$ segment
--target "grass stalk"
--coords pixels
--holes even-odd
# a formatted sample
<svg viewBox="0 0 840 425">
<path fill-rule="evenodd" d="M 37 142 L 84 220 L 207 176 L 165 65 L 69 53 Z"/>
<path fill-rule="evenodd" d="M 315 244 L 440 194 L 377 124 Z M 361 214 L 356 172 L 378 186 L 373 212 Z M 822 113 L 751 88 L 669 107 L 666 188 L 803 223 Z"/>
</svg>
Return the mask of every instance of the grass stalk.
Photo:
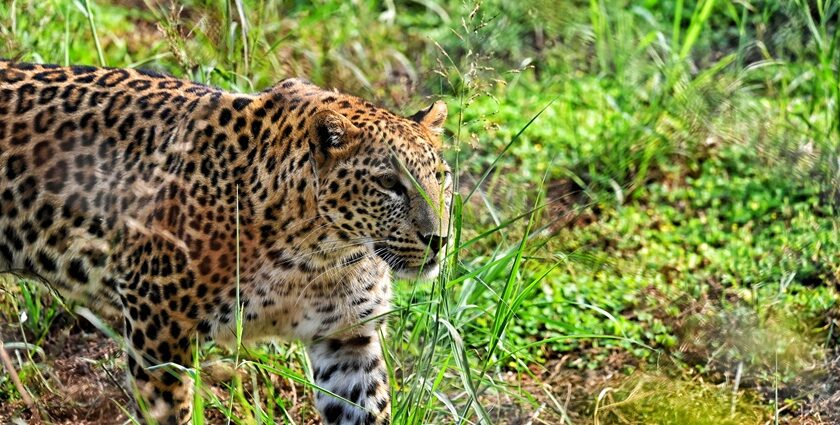
<svg viewBox="0 0 840 425">
<path fill-rule="evenodd" d="M 107 62 L 100 42 L 92 8 L 91 10 L 90 0 L 82 0 L 83 3 L 81 9 L 87 18 L 90 31 L 94 41 L 98 60 L 100 66 L 107 66 Z"/>
</svg>

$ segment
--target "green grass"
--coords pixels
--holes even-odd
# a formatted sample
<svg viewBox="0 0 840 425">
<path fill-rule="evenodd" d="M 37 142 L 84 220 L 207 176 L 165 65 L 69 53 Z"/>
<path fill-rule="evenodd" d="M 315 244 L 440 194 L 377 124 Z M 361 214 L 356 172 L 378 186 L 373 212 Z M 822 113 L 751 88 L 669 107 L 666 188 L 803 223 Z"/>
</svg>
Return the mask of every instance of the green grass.
<svg viewBox="0 0 840 425">
<path fill-rule="evenodd" d="M 0 4 L 0 55 L 27 61 L 150 67 L 231 90 L 256 91 L 295 74 L 364 97 L 407 115 L 440 98 L 451 108 L 444 145 L 459 188 L 452 211 L 456 241 L 441 277 L 429 282 L 398 282 L 386 350 L 394 397 L 394 423 L 507 423 L 539 412 L 535 421 L 585 423 L 758 423 L 794 415 L 809 394 L 793 392 L 789 399 L 767 395 L 827 359 L 837 343 L 835 324 L 840 276 L 840 31 L 840 3 L 834 0 L 742 2 L 705 0 L 465 2 L 359 2 L 185 1 L 182 8 L 132 1 L 19 0 Z M 232 354 L 210 344 L 195 354 L 196 424 L 225 418 L 232 423 L 304 422 L 315 414 L 308 400 L 312 375 L 302 347 L 295 343 L 239 348 Z M 63 308 L 27 283 L 9 280 L 0 300 L 0 318 L 18 328 L 22 341 L 40 347 Z M 579 387 L 571 404 L 564 403 L 567 388 L 555 384 L 559 369 L 577 375 L 618 372 L 618 381 Z M 50 393 L 49 378 L 32 372 L 50 367 L 33 349 L 18 360 L 25 382 L 37 396 Z M 217 383 L 204 379 L 208 362 L 230 373 Z M 0 400 L 17 400 L 16 390 L 0 377 Z"/>
</svg>

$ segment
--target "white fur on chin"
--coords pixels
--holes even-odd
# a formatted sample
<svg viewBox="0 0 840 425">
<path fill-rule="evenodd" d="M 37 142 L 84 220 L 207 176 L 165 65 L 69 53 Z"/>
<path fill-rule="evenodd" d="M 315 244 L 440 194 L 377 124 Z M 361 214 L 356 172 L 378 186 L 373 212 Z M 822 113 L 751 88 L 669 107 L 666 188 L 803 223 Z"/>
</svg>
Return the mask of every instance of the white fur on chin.
<svg viewBox="0 0 840 425">
<path fill-rule="evenodd" d="M 394 271 L 394 276 L 401 279 L 434 279 L 439 273 L 440 269 L 439 262 L 434 262 L 436 263 L 423 267 L 422 270 L 419 268 L 403 268 L 403 269 Z"/>
</svg>

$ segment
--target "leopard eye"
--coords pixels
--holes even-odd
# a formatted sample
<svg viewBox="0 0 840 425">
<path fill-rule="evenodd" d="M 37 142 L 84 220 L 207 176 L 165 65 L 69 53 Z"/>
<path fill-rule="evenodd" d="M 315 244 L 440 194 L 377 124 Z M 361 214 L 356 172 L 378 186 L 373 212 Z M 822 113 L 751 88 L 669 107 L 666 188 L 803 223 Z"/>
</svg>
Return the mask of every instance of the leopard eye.
<svg viewBox="0 0 840 425">
<path fill-rule="evenodd" d="M 451 171 L 447 170 L 443 170 L 440 174 L 440 181 L 445 189 L 448 189 L 452 184 L 452 175 Z"/>
<path fill-rule="evenodd" d="M 396 190 L 400 184 L 396 176 L 389 174 L 387 174 L 379 177 L 378 182 L 384 189 L 389 190 Z"/>
</svg>

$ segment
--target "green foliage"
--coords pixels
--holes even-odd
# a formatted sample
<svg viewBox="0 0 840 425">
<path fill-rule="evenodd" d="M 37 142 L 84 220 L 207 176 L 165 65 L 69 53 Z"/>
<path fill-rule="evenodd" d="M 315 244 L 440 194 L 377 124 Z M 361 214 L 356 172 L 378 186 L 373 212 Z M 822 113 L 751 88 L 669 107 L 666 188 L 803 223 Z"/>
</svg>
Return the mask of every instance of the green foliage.
<svg viewBox="0 0 840 425">
<path fill-rule="evenodd" d="M 707 0 L 445 1 L 250 1 L 190 0 L 171 7 L 168 3 L 124 1 L 19 0 L 0 4 L 0 56 L 35 62 L 77 63 L 154 68 L 231 90 L 260 91 L 282 78 L 297 75 L 368 98 L 407 114 L 428 103 L 428 97 L 443 98 L 451 106 L 445 148 L 460 188 L 453 209 L 455 240 L 441 278 L 430 282 L 398 282 L 386 351 L 394 394 L 394 423 L 492 422 L 500 409 L 486 400 L 489 395 L 507 396 L 531 412 L 543 403 L 563 417 L 560 405 L 501 377 L 516 370 L 531 384 L 567 353 L 574 368 L 598 370 L 612 353 L 627 352 L 652 365 L 666 358 L 678 372 L 671 377 L 635 375 L 606 398 L 590 397 L 600 410 L 592 420 L 637 423 L 763 423 L 780 406 L 754 400 L 755 393 L 741 394 L 733 401 L 730 388 L 705 384 L 738 367 L 755 387 L 778 385 L 820 359 L 834 327 L 829 315 L 837 309 L 840 259 L 840 87 L 838 83 L 840 2 L 834 0 L 737 2 Z M 288 400 L 272 375 L 292 386 L 309 387 L 309 366 L 298 344 L 263 346 L 230 354 L 210 345 L 195 354 L 197 424 L 219 413 L 237 423 L 269 423 L 309 417 Z M 24 323 L 39 345 L 49 333 L 55 311 L 24 284 L 0 305 L 2 316 L 11 324 L 24 309 L 30 320 Z M 198 373 L 210 356 L 236 371 L 220 397 Z M 8 382 L 0 380 L 0 394 L 13 394 Z M 694 412 L 709 412 L 704 422 Z"/>
</svg>

